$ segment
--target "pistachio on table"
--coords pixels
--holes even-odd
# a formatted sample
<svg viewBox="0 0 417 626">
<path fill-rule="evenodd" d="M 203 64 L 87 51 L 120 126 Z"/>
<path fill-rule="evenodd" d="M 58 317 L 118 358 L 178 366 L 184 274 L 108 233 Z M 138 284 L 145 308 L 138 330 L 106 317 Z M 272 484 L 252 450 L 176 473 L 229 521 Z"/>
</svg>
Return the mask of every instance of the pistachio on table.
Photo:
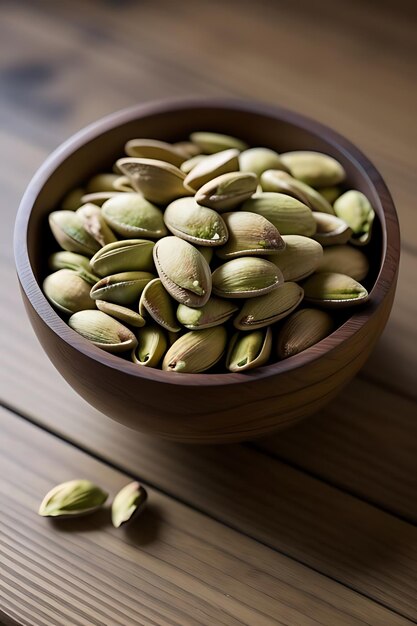
<svg viewBox="0 0 417 626">
<path fill-rule="evenodd" d="M 39 515 L 47 517 L 75 517 L 91 513 L 99 509 L 104 504 L 109 494 L 88 480 L 71 480 L 56 486 L 46 494 L 39 508 Z"/>
<path fill-rule="evenodd" d="M 117 528 L 131 521 L 141 513 L 146 506 L 147 498 L 147 493 L 144 487 L 135 481 L 122 488 L 115 496 L 111 508 L 111 517 L 113 526 Z"/>
</svg>

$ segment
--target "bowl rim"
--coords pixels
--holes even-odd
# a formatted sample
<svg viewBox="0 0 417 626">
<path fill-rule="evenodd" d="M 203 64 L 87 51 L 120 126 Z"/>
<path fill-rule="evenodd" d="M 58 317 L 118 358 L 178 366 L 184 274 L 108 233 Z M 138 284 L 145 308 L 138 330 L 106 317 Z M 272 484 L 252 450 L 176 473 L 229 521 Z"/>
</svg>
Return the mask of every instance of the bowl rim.
<svg viewBox="0 0 417 626">
<path fill-rule="evenodd" d="M 23 196 L 17 213 L 14 232 L 14 257 L 20 286 L 34 310 L 44 323 L 69 346 L 102 365 L 138 378 L 180 386 L 215 386 L 245 383 L 292 371 L 302 366 L 310 364 L 339 347 L 343 342 L 358 333 L 388 294 L 396 278 L 399 263 L 400 247 L 399 224 L 393 200 L 379 171 L 357 147 L 344 137 L 325 125 L 299 113 L 282 107 L 243 99 L 215 97 L 182 97 L 151 101 L 131 106 L 107 115 L 81 129 L 58 146 L 39 167 L 29 183 Z M 29 257 L 27 243 L 29 219 L 37 197 L 48 180 L 61 165 L 72 153 L 99 136 L 129 122 L 155 114 L 169 114 L 177 111 L 202 108 L 233 110 L 276 118 L 299 127 L 325 140 L 352 162 L 373 187 L 380 203 L 382 211 L 382 257 L 380 269 L 366 305 L 355 310 L 346 322 L 318 344 L 290 358 L 241 373 L 201 373 L 195 374 L 166 372 L 158 369 L 141 367 L 95 346 L 72 330 L 47 301 L 34 275 Z"/>
</svg>

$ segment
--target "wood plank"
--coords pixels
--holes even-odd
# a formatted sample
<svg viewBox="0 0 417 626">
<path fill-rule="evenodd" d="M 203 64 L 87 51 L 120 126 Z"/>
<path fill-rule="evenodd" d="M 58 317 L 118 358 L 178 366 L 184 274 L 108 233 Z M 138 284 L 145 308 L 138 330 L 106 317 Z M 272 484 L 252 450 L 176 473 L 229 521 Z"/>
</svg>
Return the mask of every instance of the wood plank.
<svg viewBox="0 0 417 626">
<path fill-rule="evenodd" d="M 125 529 L 114 530 L 109 523 L 108 509 L 86 518 L 50 521 L 37 516 L 36 511 L 40 498 L 52 484 L 82 474 L 115 493 L 129 478 L 8 412 L 0 409 L 2 436 L 0 443 L 0 500 L 3 513 L 0 522 L 0 593 L 2 608 L 13 624 L 96 626 L 124 626 L 128 624 L 219 624 L 300 625 L 329 624 L 352 625 L 368 624 L 370 619 L 381 625 L 404 625 L 410 622 L 337 583 L 153 490 L 149 489 L 149 506 L 139 520 Z"/>
</svg>

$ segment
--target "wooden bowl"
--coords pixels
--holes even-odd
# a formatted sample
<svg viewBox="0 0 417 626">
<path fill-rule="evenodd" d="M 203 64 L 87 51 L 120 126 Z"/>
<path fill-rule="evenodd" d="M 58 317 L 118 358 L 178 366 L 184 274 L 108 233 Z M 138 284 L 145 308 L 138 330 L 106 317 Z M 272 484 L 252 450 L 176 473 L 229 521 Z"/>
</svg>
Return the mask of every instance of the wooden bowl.
<svg viewBox="0 0 417 626">
<path fill-rule="evenodd" d="M 29 185 L 21 203 L 15 226 L 15 257 L 24 302 L 29 318 L 41 344 L 52 362 L 71 386 L 92 405 L 107 415 L 134 429 L 176 441 L 199 443 L 216 443 L 246 440 L 266 435 L 314 413 L 327 404 L 364 364 L 387 322 L 395 293 L 400 251 L 398 222 L 392 199 L 378 171 L 355 146 L 328 128 L 290 111 L 249 102 L 218 99 L 187 99 L 141 105 L 115 113 L 82 130 L 57 149 L 40 168 Z M 40 286 L 46 271 L 45 262 L 53 245 L 48 230 L 46 218 L 50 211 L 56 208 L 66 192 L 98 171 L 106 171 L 123 151 L 124 143 L 130 138 L 145 137 L 176 141 L 186 138 L 192 130 L 211 130 L 239 136 L 251 145 L 269 146 L 280 152 L 298 149 L 318 150 L 334 156 L 346 168 L 349 185 L 362 191 L 370 199 L 378 218 L 371 250 L 370 299 L 366 306 L 353 310 L 351 317 L 329 337 L 296 356 L 246 373 L 204 374 L 176 374 L 138 366 L 97 348 L 70 329 L 45 299 Z"/>
</svg>

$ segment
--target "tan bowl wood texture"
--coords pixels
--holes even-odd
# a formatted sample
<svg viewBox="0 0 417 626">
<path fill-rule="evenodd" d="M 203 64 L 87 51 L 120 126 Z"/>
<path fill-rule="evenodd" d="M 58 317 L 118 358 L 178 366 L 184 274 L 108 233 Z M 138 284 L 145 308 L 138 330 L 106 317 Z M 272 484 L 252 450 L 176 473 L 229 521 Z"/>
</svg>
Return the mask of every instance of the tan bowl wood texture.
<svg viewBox="0 0 417 626">
<path fill-rule="evenodd" d="M 188 99 L 153 103 L 137 106 L 111 115 L 79 132 L 56 150 L 41 167 L 29 185 L 18 212 L 15 231 L 15 259 L 23 298 L 29 318 L 41 344 L 52 362 L 69 384 L 92 405 L 107 415 L 132 428 L 172 440 L 193 443 L 216 443 L 246 440 L 264 436 L 312 414 L 328 403 L 364 364 L 387 322 L 394 297 L 399 263 L 399 227 L 392 199 L 378 171 L 355 146 L 328 128 L 290 111 L 248 102 L 223 99 Z M 370 250 L 371 270 L 367 286 L 370 291 L 370 301 L 366 306 L 353 310 L 352 316 L 328 338 L 296 356 L 246 373 L 206 374 L 177 374 L 141 367 L 99 349 L 74 332 L 47 302 L 39 286 L 47 271 L 46 260 L 54 245 L 47 226 L 47 214 L 58 206 L 65 193 L 95 173 L 106 170 L 122 154 L 125 142 L 133 137 L 157 138 L 169 141 L 183 140 L 194 130 L 211 130 L 238 136 L 254 146 L 268 146 L 280 152 L 299 149 L 318 150 L 334 156 L 346 168 L 349 185 L 362 191 L 370 200 L 378 216 L 378 223 Z"/>
</svg>

